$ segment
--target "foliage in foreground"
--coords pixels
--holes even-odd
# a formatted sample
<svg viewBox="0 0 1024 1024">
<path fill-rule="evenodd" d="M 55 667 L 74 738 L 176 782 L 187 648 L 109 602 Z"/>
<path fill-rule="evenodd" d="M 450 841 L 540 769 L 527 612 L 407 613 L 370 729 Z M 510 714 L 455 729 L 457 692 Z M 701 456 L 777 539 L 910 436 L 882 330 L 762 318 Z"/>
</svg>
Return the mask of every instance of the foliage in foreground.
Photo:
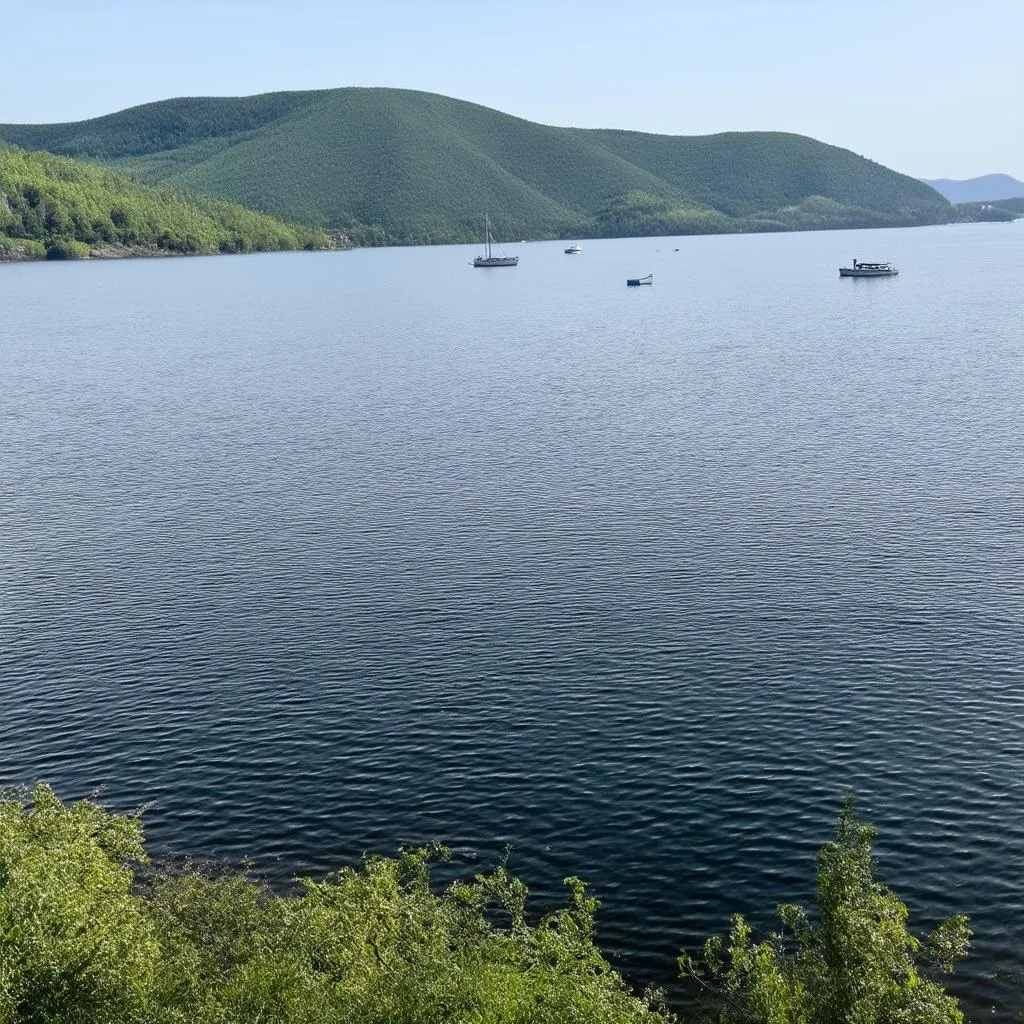
<svg viewBox="0 0 1024 1024">
<path fill-rule="evenodd" d="M 126 175 L 66 158 L 14 148 L 0 143 L 0 255 L 60 259 L 88 257 L 90 249 L 113 245 L 180 253 L 244 252 L 328 247 L 328 238 L 322 230 L 288 224 L 269 214 L 252 211 L 233 203 L 177 194 L 132 180 Z"/>
<path fill-rule="evenodd" d="M 839 816 L 834 840 L 821 849 L 818 858 L 816 914 L 812 918 L 798 905 L 782 905 L 777 909 L 783 928 L 763 941 L 754 943 L 750 927 L 739 914 L 734 917 L 727 944 L 717 937 L 707 940 L 700 957 L 681 956 L 680 969 L 714 995 L 721 1024 L 737 1024 L 749 1021 L 770 1024 L 960 1024 L 964 1019 L 955 999 L 945 993 L 933 976 L 952 972 L 955 963 L 967 954 L 971 934 L 965 916 L 950 917 L 922 942 L 909 933 L 907 907 L 874 877 L 872 846 L 875 830 L 857 818 L 849 798 Z"/>
<path fill-rule="evenodd" d="M 275 896 L 244 874 L 210 878 L 198 873 L 144 875 L 139 885 L 131 867 L 146 861 L 140 821 L 111 814 L 87 800 L 67 807 L 43 784 L 27 800 L 9 799 L 0 804 L 0 1020 L 6 1024 L 174 1024 L 251 1022 L 403 1022 L 528 1022 L 652 1024 L 666 1020 L 629 991 L 592 942 L 596 902 L 580 881 L 570 878 L 571 904 L 530 925 L 525 916 L 526 887 L 502 869 L 436 893 L 430 886 L 430 862 L 443 852 L 438 847 L 368 860 L 360 870 L 346 868 L 324 881 L 303 881 L 300 896 Z"/>
<path fill-rule="evenodd" d="M 578 879 L 568 879 L 570 904 L 530 925 L 526 912 L 526 887 L 502 868 L 438 892 L 431 884 L 430 865 L 445 852 L 437 846 L 369 860 L 319 881 L 303 880 L 298 895 L 276 896 L 246 874 L 160 873 L 138 868 L 147 862 L 138 818 L 114 815 L 88 800 L 66 807 L 45 784 L 29 795 L 0 801 L 0 1023 L 5 1024 L 293 1024 L 463 1024 L 672 1024 L 672 1014 L 631 993 L 593 944 L 596 901 Z M 949 971 L 967 949 L 970 933 L 963 917 L 949 918 L 923 944 L 908 933 L 906 907 L 873 877 L 872 831 L 846 803 L 833 840 L 819 853 L 817 913 L 812 919 L 796 906 L 780 907 L 783 930 L 758 943 L 741 917 L 735 917 L 728 942 L 711 938 L 698 958 L 681 957 L 682 972 L 712 994 L 714 1013 L 723 1024 L 962 1024 L 962 1014 L 931 975 Z"/>
</svg>

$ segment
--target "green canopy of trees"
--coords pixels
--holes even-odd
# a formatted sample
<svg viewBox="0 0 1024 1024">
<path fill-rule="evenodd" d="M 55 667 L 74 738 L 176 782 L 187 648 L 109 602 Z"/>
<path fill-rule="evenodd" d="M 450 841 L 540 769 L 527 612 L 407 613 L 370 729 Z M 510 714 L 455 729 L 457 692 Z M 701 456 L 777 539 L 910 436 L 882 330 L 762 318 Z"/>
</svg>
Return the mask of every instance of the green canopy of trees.
<svg viewBox="0 0 1024 1024">
<path fill-rule="evenodd" d="M 0 143 L 0 256 L 16 254 L 29 258 L 73 258 L 89 255 L 90 250 L 112 245 L 177 253 L 243 252 L 328 247 L 328 236 L 320 229 L 288 224 L 271 215 L 250 210 L 234 203 L 180 194 L 138 182 L 124 174 L 63 157 L 23 150 Z"/>
</svg>

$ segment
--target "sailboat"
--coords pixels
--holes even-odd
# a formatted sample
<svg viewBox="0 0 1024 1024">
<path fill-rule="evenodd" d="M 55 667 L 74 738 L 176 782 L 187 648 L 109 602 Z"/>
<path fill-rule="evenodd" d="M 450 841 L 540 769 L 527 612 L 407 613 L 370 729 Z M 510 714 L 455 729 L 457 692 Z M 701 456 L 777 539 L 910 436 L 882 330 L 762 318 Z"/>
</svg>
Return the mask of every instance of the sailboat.
<svg viewBox="0 0 1024 1024">
<path fill-rule="evenodd" d="M 473 266 L 486 268 L 495 267 L 514 267 L 518 265 L 518 256 L 492 256 L 492 241 L 489 226 L 489 218 L 485 213 L 485 229 L 484 233 L 485 249 L 485 255 L 476 257 L 473 262 Z"/>
</svg>

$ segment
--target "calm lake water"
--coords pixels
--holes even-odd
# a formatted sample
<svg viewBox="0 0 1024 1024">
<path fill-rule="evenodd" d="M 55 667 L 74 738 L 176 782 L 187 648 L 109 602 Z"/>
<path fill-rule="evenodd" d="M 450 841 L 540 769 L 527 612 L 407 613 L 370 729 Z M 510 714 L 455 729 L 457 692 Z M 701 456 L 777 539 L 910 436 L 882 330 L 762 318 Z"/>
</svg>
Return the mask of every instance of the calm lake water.
<svg viewBox="0 0 1024 1024">
<path fill-rule="evenodd" d="M 473 247 L 0 267 L 0 415 L 0 783 L 49 780 L 66 799 L 95 794 L 122 811 L 145 803 L 150 844 L 163 853 L 254 859 L 274 878 L 319 871 L 435 837 L 456 848 L 458 870 L 488 869 L 504 854 L 547 908 L 570 872 L 591 880 L 603 902 L 601 944 L 635 982 L 668 979 L 679 947 L 725 929 L 734 910 L 767 924 L 775 903 L 811 896 L 814 858 L 848 789 L 878 828 L 880 870 L 924 928 L 952 911 L 970 914 L 978 945 L 957 986 L 971 1015 L 1013 1017 L 1024 997 L 1024 222 L 905 230 L 585 242 L 580 257 L 551 242 L 507 246 L 522 257 L 517 270 L 472 270 Z M 839 280 L 836 269 L 853 258 L 897 260 L 898 279 Z M 654 287 L 627 290 L 624 279 L 651 271 Z"/>
</svg>

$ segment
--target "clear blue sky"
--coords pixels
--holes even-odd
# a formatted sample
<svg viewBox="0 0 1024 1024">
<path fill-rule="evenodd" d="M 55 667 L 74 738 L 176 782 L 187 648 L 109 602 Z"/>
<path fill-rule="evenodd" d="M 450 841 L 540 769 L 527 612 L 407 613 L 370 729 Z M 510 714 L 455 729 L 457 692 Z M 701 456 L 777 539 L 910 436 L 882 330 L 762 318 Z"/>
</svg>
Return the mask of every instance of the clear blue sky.
<svg viewBox="0 0 1024 1024">
<path fill-rule="evenodd" d="M 841 146 L 914 176 L 960 178 L 1001 171 L 1024 179 L 1024 0 L 932 0 L 588 0 L 367 0 L 359 3 L 322 0 L 74 0 L 40 0 L 8 13 L 0 80 L 0 122 L 46 122 L 84 119 L 148 101 L 186 95 L 245 95 L 268 91 L 380 84 L 442 92 L 547 124 L 616 127 L 680 134 L 759 129 L 798 132 Z"/>
</svg>

